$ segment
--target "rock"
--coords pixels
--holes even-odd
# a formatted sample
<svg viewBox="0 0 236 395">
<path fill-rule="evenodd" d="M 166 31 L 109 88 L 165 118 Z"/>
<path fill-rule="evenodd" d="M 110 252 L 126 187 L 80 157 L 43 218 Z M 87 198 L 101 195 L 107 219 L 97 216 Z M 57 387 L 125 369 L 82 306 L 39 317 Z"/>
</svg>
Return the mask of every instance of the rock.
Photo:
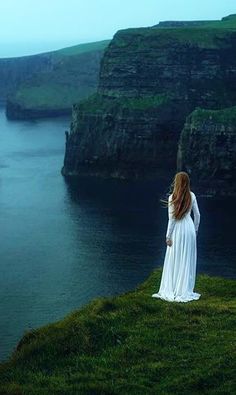
<svg viewBox="0 0 236 395">
<path fill-rule="evenodd" d="M 188 116 L 180 138 L 178 150 L 178 170 L 182 170 L 186 171 L 190 174 L 196 190 L 205 194 L 220 196 L 236 196 L 236 106 L 216 111 L 201 109 L 197 109 Z"/>
<path fill-rule="evenodd" d="M 166 169 L 176 167 L 176 149 L 179 135 L 175 130 L 179 130 L 184 120 L 180 119 L 180 112 L 178 107 L 171 104 L 171 100 L 163 96 L 142 99 L 106 99 L 99 95 L 95 95 L 85 102 L 73 106 L 73 115 L 70 133 L 66 141 L 66 149 L 62 173 L 67 176 L 87 174 L 100 175 L 108 177 L 133 178 L 148 177 L 162 174 Z"/>
<path fill-rule="evenodd" d="M 50 72 L 53 67 L 53 61 L 52 52 L 36 55 L 18 57 L 6 58 L 0 58 L 0 100 L 6 102 L 7 96 L 11 94 L 18 88 L 20 84 L 28 79 L 36 73 L 41 72 Z"/>
<path fill-rule="evenodd" d="M 0 78 L 2 75 L 2 80 L 0 80 L 0 94 L 4 96 L 6 103 L 6 114 L 9 119 L 25 119 L 57 116 L 71 113 L 72 104 L 80 100 L 85 98 L 97 90 L 99 67 L 104 48 L 108 45 L 109 40 L 99 42 L 95 43 L 83 44 L 39 55 L 16 58 L 12 61 L 11 59 L 0 59 Z"/>
<path fill-rule="evenodd" d="M 96 95 L 78 105 L 73 106 L 72 113 L 73 120 L 71 130 L 68 137 L 62 173 L 67 176 L 85 174 L 127 177 L 157 177 L 159 173 L 176 172 L 176 160 L 179 137 L 186 118 L 196 107 L 216 110 L 236 105 L 236 16 L 224 22 L 212 23 L 212 29 L 207 23 L 197 27 L 159 28 L 141 28 L 118 31 L 104 53 L 101 63 L 98 91 Z M 231 29 L 225 26 L 230 23 Z"/>
</svg>

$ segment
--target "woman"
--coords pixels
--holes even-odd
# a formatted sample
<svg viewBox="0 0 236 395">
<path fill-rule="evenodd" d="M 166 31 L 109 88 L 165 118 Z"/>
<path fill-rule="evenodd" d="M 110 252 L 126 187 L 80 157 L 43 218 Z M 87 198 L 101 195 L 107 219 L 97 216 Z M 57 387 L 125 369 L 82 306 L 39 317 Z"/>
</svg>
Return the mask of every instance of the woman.
<svg viewBox="0 0 236 395">
<path fill-rule="evenodd" d="M 168 199 L 168 216 L 169 218 L 166 239 L 167 248 L 164 263 L 160 287 L 158 293 L 152 294 L 152 297 L 160 298 L 168 301 L 185 302 L 198 299 L 201 295 L 193 291 L 195 283 L 197 254 L 196 245 L 196 237 L 200 221 L 200 216 L 196 196 L 190 189 L 190 182 L 188 174 L 184 172 L 178 172 L 175 176 L 174 181 L 172 184 L 173 192 Z M 193 211 L 194 217 L 194 223 L 191 217 L 191 211 Z"/>
</svg>

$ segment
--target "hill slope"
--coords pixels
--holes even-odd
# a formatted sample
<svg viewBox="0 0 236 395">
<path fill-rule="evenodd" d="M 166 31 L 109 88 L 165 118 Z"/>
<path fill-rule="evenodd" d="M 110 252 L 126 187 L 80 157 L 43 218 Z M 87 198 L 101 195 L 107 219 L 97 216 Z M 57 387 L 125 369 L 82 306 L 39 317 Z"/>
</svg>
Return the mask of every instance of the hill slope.
<svg viewBox="0 0 236 395">
<path fill-rule="evenodd" d="M 42 116 L 49 116 L 60 115 L 66 113 L 71 113 L 71 107 L 73 103 L 77 102 L 93 93 L 97 87 L 100 62 L 104 49 L 109 44 L 109 40 L 104 41 L 78 45 L 49 53 L 50 59 L 51 67 L 33 74 L 18 85 L 16 90 L 8 94 L 6 111 L 8 118 L 14 119 L 25 118 L 36 118 Z"/>
<path fill-rule="evenodd" d="M 9 361 L 0 365 L 0 394 L 45 395 L 54 393 L 63 394 L 118 394 L 131 395 L 166 394 L 164 395 L 229 394 L 234 394 L 236 356 L 235 337 L 236 290 L 235 281 L 203 275 L 198 276 L 195 289 L 202 294 L 200 300 L 187 303 L 171 303 L 152 298 L 151 294 L 159 289 L 161 270 L 157 269 L 141 284 L 133 291 L 125 293 L 119 296 L 95 299 L 79 310 L 73 312 L 62 320 L 25 334 Z"/>
</svg>

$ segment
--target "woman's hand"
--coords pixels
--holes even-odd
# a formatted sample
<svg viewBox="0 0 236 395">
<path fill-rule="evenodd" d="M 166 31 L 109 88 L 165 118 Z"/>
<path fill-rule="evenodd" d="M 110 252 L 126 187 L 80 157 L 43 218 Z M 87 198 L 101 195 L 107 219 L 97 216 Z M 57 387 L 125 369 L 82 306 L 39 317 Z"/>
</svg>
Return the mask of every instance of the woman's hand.
<svg viewBox="0 0 236 395">
<path fill-rule="evenodd" d="M 166 237 L 166 242 L 167 246 L 171 247 L 173 243 L 171 239 L 167 238 Z"/>
</svg>

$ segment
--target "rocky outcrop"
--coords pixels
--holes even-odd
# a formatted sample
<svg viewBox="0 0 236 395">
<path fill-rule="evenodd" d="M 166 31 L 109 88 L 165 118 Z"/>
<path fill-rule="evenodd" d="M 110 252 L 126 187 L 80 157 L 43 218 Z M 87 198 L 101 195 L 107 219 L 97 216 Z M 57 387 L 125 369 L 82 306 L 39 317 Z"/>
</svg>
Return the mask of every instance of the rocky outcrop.
<svg viewBox="0 0 236 395">
<path fill-rule="evenodd" d="M 122 177 L 156 176 L 167 169 L 172 172 L 176 170 L 176 161 L 178 140 L 186 118 L 197 106 L 215 110 L 236 105 L 236 17 L 235 28 L 225 28 L 225 22 L 211 28 L 208 24 L 196 27 L 127 29 L 117 32 L 104 54 L 101 63 L 98 94 L 93 98 L 73 107 L 73 120 L 71 130 L 67 138 L 65 158 L 62 173 L 67 176 L 82 174 L 93 174 Z"/>
<path fill-rule="evenodd" d="M 226 195 L 236 196 L 236 106 L 226 109 L 217 111 L 198 109 L 188 116 L 183 130 L 181 134 L 178 151 L 178 170 L 182 170 L 186 171 L 190 174 L 196 190 L 211 195 L 225 196 Z"/>
<path fill-rule="evenodd" d="M 198 28 L 172 29 L 155 29 L 151 28 L 131 29 L 119 31 L 114 37 L 103 57 L 101 65 L 99 84 L 99 94 L 114 97 L 126 96 L 131 97 L 161 94 L 168 92 L 174 96 L 177 100 L 181 100 L 185 109 L 190 111 L 197 106 L 202 106 L 208 108 L 217 108 L 231 104 L 233 99 L 236 103 L 236 58 L 235 54 L 236 44 L 236 31 L 229 31 L 225 29 Z"/>
<path fill-rule="evenodd" d="M 62 173 L 68 176 L 90 174 L 126 178 L 152 177 L 157 174 L 159 175 L 176 165 L 176 151 L 177 139 L 176 128 L 180 128 L 183 122 L 180 118 L 180 109 L 172 104 L 170 98 L 161 95 L 143 99 L 130 99 L 126 98 L 110 100 L 96 94 L 85 102 L 73 106 L 73 115 L 70 134 L 67 136 L 65 158 Z"/>
</svg>

